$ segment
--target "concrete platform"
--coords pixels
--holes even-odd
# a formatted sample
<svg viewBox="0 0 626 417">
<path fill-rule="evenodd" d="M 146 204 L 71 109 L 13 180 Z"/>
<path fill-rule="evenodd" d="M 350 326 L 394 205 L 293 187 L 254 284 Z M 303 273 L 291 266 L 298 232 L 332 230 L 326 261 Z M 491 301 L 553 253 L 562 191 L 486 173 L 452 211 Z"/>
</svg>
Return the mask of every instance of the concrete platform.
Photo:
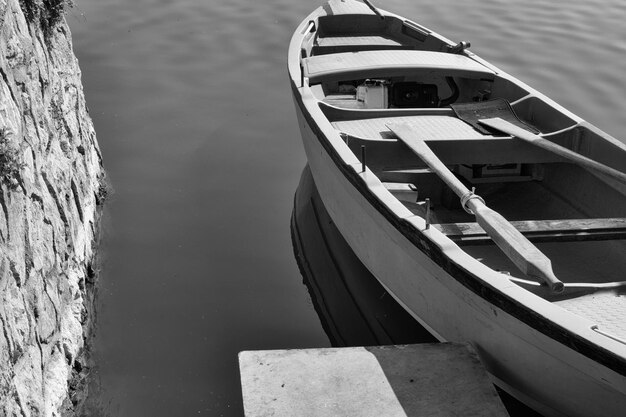
<svg viewBox="0 0 626 417">
<path fill-rule="evenodd" d="M 255 351 L 240 352 L 239 359 L 245 416 L 250 417 L 272 416 L 279 417 L 309 416 L 340 417 L 356 416 L 360 417 L 465 416 L 495 417 L 508 415 L 487 374 L 474 351 L 468 345 L 443 343 L 394 346 L 291 350 Z"/>
</svg>

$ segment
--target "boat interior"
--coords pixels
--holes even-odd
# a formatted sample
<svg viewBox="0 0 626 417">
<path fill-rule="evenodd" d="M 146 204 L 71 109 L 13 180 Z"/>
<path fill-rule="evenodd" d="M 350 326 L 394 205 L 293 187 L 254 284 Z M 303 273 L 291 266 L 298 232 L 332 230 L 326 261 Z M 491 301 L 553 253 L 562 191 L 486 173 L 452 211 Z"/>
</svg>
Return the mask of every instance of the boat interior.
<svg viewBox="0 0 626 417">
<path fill-rule="evenodd" d="M 543 138 L 617 170 L 626 169 L 626 152 L 621 144 L 513 78 L 474 56 L 463 42 L 455 45 L 420 25 L 392 16 L 382 19 L 360 3 L 352 2 L 334 9 L 309 24 L 301 51 L 302 82 L 308 84 L 323 113 L 354 153 L 409 210 L 425 219 L 474 257 L 530 291 L 574 311 L 587 302 L 608 304 L 600 295 L 607 293 L 611 301 L 626 295 L 626 184 L 590 171 L 558 155 L 501 132 L 482 131 L 460 119 L 452 107 L 456 104 L 482 103 L 496 99 L 508 102 L 517 118 Z M 525 275 L 510 261 L 461 205 L 458 198 L 444 183 L 387 125 L 398 122 L 406 123 L 419 132 L 431 149 L 461 181 L 483 198 L 488 206 L 502 215 L 550 258 L 556 275 L 565 285 L 565 291 L 554 295 L 533 278 Z M 626 341 L 626 324 L 610 330 Z M 612 306 L 622 318 L 626 316 L 625 302 Z M 358 7 L 358 12 L 338 8 Z"/>
</svg>

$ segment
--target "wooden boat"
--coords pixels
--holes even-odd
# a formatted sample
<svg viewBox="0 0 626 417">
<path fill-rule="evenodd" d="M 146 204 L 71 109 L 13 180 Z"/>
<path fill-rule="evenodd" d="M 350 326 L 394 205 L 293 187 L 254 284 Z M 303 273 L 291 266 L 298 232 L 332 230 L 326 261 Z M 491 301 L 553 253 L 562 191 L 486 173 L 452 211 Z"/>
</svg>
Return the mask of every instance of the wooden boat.
<svg viewBox="0 0 626 417">
<path fill-rule="evenodd" d="M 318 191 L 334 223 L 361 261 L 407 311 L 441 341 L 472 341 L 496 384 L 540 412 L 550 416 L 618 416 L 626 410 L 626 281 L 626 146 L 570 112 L 537 91 L 470 52 L 466 43 L 455 43 L 414 22 L 355 0 L 332 0 L 309 15 L 295 31 L 289 48 L 288 69 L 305 151 Z"/>
</svg>

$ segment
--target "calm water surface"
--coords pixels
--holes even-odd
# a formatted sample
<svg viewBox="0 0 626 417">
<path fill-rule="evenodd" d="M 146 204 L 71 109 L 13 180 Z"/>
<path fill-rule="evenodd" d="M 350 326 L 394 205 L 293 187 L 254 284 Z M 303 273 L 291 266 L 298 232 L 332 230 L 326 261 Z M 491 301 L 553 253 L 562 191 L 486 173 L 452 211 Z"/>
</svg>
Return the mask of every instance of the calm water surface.
<svg viewBox="0 0 626 417">
<path fill-rule="evenodd" d="M 81 64 L 86 94 L 114 192 L 107 205 L 96 347 L 102 391 L 99 398 L 106 416 L 236 416 L 242 414 L 236 352 L 248 349 L 323 347 L 330 345 L 312 305 L 293 256 L 288 225 L 295 191 L 305 162 L 286 74 L 286 50 L 292 30 L 320 2 L 300 0 L 165 1 L 161 0 L 80 0 L 68 17 L 73 33 L 75 50 Z M 391 0 L 378 0 L 377 5 L 413 19 L 455 40 L 470 40 L 476 53 L 498 65 L 616 137 L 626 137 L 626 24 L 626 3 L 620 0 L 531 0 L 519 1 L 487 0 L 422 2 Z"/>
</svg>

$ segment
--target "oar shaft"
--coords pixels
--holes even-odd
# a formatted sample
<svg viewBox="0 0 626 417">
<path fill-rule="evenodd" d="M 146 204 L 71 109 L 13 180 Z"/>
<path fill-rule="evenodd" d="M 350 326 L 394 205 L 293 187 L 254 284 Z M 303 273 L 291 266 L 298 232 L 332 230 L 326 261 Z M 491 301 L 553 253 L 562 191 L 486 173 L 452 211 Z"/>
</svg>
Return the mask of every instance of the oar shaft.
<svg viewBox="0 0 626 417">
<path fill-rule="evenodd" d="M 470 191 L 467 188 L 447 167 L 434 153 L 423 140 L 414 140 L 409 144 L 405 141 L 410 147 L 431 169 L 437 173 L 446 173 L 446 175 L 439 175 L 440 177 L 457 196 L 462 197 Z M 402 132 L 403 139 L 409 134 L 412 133 L 411 129 L 400 125 L 394 125 L 392 129 L 399 137 Z"/>
<path fill-rule="evenodd" d="M 382 19 L 384 19 L 384 16 L 377 7 L 372 4 L 369 0 L 362 0 L 372 11 Z"/>
<path fill-rule="evenodd" d="M 441 178 L 461 199 L 463 206 L 468 208 L 475 216 L 479 224 L 493 240 L 496 244 L 521 271 L 528 275 L 536 277 L 542 280 L 555 292 L 563 291 L 563 284 L 555 275 L 552 269 L 551 261 L 512 225 L 503 216 L 487 207 L 482 199 L 476 196 L 456 177 L 415 132 L 408 124 L 390 124 L 389 128 Z"/>
<path fill-rule="evenodd" d="M 488 119 L 480 119 L 480 123 L 515 137 L 542 148 L 571 161 L 581 166 L 606 175 L 614 179 L 626 184 L 626 174 L 568 149 L 530 132 L 522 128 L 500 118 L 490 118 Z"/>
</svg>

